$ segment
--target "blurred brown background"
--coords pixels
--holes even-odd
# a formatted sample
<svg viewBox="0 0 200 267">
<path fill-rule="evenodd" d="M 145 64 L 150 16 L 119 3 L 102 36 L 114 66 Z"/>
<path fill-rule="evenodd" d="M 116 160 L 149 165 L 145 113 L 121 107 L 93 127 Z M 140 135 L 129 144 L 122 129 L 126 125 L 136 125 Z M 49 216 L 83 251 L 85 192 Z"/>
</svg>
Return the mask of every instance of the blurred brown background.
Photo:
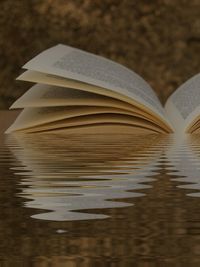
<svg viewBox="0 0 200 267">
<path fill-rule="evenodd" d="M 22 0 L 18 1 L 8 0 L 1 0 L 0 7 L 0 108 L 8 108 L 11 103 L 30 87 L 30 84 L 15 81 L 16 76 L 21 73 L 21 66 L 34 56 L 43 50 L 58 43 L 63 43 L 96 53 L 121 63 L 134 70 L 149 82 L 158 93 L 163 103 L 167 96 L 188 78 L 200 71 L 200 0 L 194 0 L 150 0 L 82 0 Z"/>
</svg>

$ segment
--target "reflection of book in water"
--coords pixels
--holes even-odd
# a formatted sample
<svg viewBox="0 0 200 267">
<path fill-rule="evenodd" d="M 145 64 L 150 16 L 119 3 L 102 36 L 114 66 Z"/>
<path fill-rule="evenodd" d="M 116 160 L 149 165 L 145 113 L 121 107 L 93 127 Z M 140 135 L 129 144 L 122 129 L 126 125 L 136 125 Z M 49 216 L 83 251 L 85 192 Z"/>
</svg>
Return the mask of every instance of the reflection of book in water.
<svg viewBox="0 0 200 267">
<path fill-rule="evenodd" d="M 167 152 L 166 154 L 167 158 L 172 165 L 172 166 L 165 168 L 168 169 L 168 174 L 179 176 L 176 178 L 171 179 L 183 184 L 177 186 L 181 188 L 194 190 L 194 192 L 188 193 L 186 192 L 188 196 L 200 197 L 200 175 L 199 177 L 200 169 L 200 165 L 198 151 L 199 153 L 200 142 L 200 138 L 199 134 L 192 135 L 186 136 L 181 140 L 179 137 L 178 140 L 175 137 L 173 144 Z"/>
<path fill-rule="evenodd" d="M 115 135 L 103 134 L 96 137 L 96 135 L 86 135 L 48 134 L 39 134 L 36 136 L 30 134 L 28 135 L 12 135 L 7 138 L 7 144 L 19 162 L 16 167 L 12 167 L 16 175 L 21 175 L 20 189 L 21 193 L 18 195 L 24 198 L 25 206 L 31 208 L 40 209 L 44 209 L 45 213 L 33 215 L 34 218 L 59 221 L 70 220 L 97 219 L 102 219 L 109 216 L 100 213 L 90 212 L 80 212 L 80 210 L 91 209 L 125 207 L 133 204 L 119 199 L 132 198 L 144 195 L 136 190 L 149 188 L 149 185 L 142 183 L 152 181 L 151 177 L 159 168 L 158 160 L 163 150 L 163 146 L 168 143 L 168 138 L 153 134 L 149 135 L 144 134 L 140 136 L 136 135 L 124 135 L 123 138 L 119 135 Z"/>
<path fill-rule="evenodd" d="M 107 59 L 64 45 L 58 45 L 45 51 L 34 58 L 23 67 L 27 70 L 17 79 L 37 83 L 26 93 L 13 104 L 11 108 L 25 108 L 15 122 L 7 131 L 7 133 L 15 131 L 33 132 L 66 129 L 77 127 L 104 125 L 127 125 L 162 133 L 167 133 L 175 131 L 188 132 L 193 132 L 198 131 L 200 124 L 199 120 L 200 112 L 200 75 L 195 76 L 177 89 L 168 99 L 164 108 L 155 93 L 147 83 L 138 75 L 125 67 Z"/>
</svg>

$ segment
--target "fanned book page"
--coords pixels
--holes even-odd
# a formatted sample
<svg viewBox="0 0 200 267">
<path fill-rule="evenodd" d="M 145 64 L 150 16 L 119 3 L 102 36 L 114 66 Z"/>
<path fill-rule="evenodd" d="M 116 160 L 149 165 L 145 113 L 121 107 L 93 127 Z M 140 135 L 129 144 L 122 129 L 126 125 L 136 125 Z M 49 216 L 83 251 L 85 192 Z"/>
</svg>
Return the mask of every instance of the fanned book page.
<svg viewBox="0 0 200 267">
<path fill-rule="evenodd" d="M 134 129 L 141 128 L 160 133 L 169 133 L 175 131 L 185 131 L 192 132 L 198 130 L 199 125 L 198 118 L 200 111 L 198 108 L 200 101 L 191 97 L 187 90 L 192 91 L 195 96 L 197 90 L 198 92 L 199 80 L 198 75 L 179 88 L 168 100 L 165 109 L 161 104 L 157 96 L 148 83 L 141 78 L 138 74 L 119 64 L 104 58 L 78 49 L 63 45 L 58 45 L 41 53 L 24 65 L 25 71 L 17 79 L 37 83 L 32 87 L 10 107 L 24 109 L 14 123 L 5 133 L 24 131 L 22 132 L 35 132 L 76 128 L 87 126 L 108 125 L 122 125 L 131 127 Z M 187 111 L 181 109 L 183 101 L 190 101 Z M 189 106 L 196 107 L 195 111 Z"/>
<path fill-rule="evenodd" d="M 166 103 L 165 108 L 167 114 L 174 128 L 178 132 L 186 132 L 191 133 L 199 131 L 200 125 L 200 74 L 197 74 L 182 85 L 170 96 Z"/>
</svg>

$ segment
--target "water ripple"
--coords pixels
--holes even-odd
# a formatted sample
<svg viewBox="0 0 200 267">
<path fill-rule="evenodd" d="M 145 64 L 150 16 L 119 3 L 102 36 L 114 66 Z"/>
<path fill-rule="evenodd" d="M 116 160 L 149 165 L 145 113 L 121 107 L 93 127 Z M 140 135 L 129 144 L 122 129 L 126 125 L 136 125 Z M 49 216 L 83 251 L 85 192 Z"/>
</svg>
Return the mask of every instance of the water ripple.
<svg viewBox="0 0 200 267">
<path fill-rule="evenodd" d="M 102 134 L 97 136 L 86 134 L 81 135 L 51 134 L 31 134 L 27 135 L 14 135 L 8 136 L 6 143 L 16 160 L 10 163 L 10 168 L 20 179 L 18 186 L 20 192 L 16 194 L 24 200 L 24 206 L 30 208 L 44 210 L 44 212 L 37 213 L 32 215 L 33 218 L 39 219 L 59 221 L 73 220 L 104 219 L 109 215 L 92 212 L 92 209 L 101 209 L 126 207 L 132 205 L 125 199 L 145 196 L 144 193 L 138 192 L 138 190 L 147 189 L 151 187 L 148 183 L 152 182 L 162 163 L 160 159 L 167 144 L 170 144 L 168 137 L 154 134 L 138 136 L 138 135 L 117 135 Z M 2 159 L 6 156 L 2 154 Z"/>
<path fill-rule="evenodd" d="M 190 193 L 186 193 L 187 196 L 200 197 L 200 162 L 198 154 L 200 147 L 200 135 L 187 135 L 178 141 L 175 137 L 172 146 L 166 152 L 168 162 L 171 162 L 172 166 L 165 168 L 168 170 L 168 174 L 173 177 L 175 174 L 175 178 L 170 179 L 181 183 L 176 187 L 186 189 L 191 189 L 195 192 Z"/>
</svg>

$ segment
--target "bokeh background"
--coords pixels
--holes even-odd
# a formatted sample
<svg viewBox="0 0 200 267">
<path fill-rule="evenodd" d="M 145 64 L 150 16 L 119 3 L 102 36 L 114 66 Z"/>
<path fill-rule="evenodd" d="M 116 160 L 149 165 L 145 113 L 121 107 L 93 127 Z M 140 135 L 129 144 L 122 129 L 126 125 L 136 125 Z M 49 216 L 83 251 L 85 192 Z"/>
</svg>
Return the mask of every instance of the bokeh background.
<svg viewBox="0 0 200 267">
<path fill-rule="evenodd" d="M 80 48 L 106 57 L 121 63 L 140 74 L 154 89 L 159 95 L 160 99 L 164 103 L 168 96 L 182 83 L 192 76 L 200 71 L 200 0 L 194 0 L 115 0 L 0 0 L 0 109 L 7 109 L 11 103 L 30 87 L 30 84 L 14 80 L 21 72 L 21 66 L 30 59 L 41 51 L 58 43 L 62 43 Z"/>
</svg>

